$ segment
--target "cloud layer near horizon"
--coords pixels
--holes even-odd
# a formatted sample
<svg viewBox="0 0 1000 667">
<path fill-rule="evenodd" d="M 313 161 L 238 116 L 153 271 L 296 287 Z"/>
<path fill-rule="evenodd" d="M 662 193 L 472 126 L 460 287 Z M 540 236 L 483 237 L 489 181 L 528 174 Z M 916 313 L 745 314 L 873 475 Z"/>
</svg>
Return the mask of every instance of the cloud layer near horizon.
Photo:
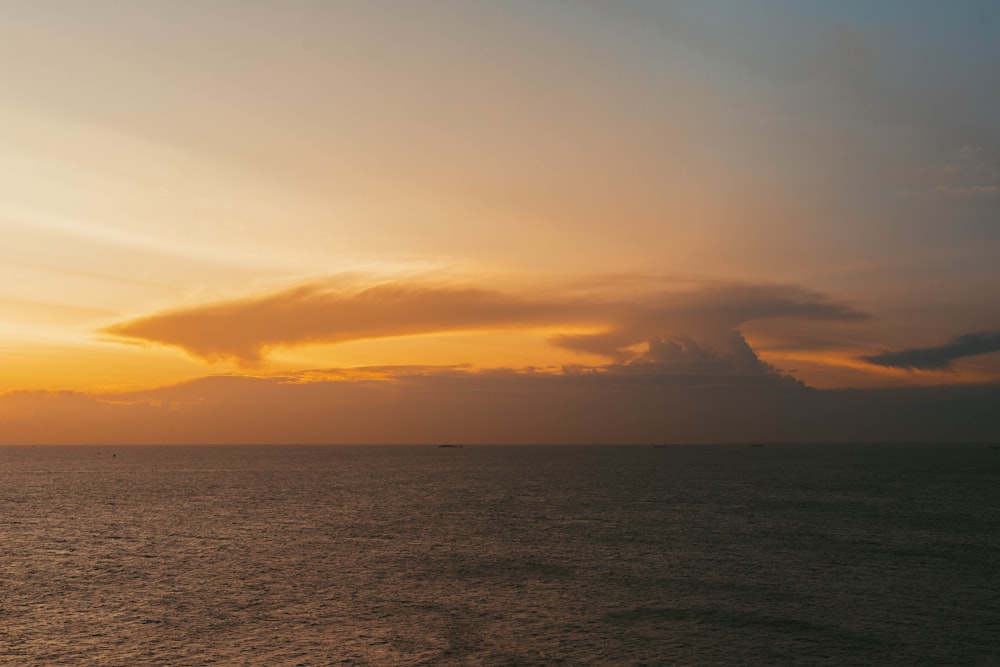
<svg viewBox="0 0 1000 667">
<path fill-rule="evenodd" d="M 115 337 L 174 346 L 205 360 L 234 359 L 242 363 L 258 363 L 268 349 L 315 343 L 340 343 L 357 340 L 455 331 L 586 327 L 598 330 L 595 334 L 561 334 L 552 337 L 551 343 L 570 350 L 594 353 L 622 363 L 637 357 L 631 346 L 648 342 L 647 361 L 661 361 L 682 353 L 696 354 L 703 346 L 746 354 L 740 347 L 746 343 L 732 330 L 745 321 L 781 317 L 821 320 L 854 321 L 866 316 L 848 304 L 796 286 L 778 285 L 713 284 L 683 291 L 661 289 L 628 298 L 603 293 L 543 292 L 529 295 L 441 283 L 401 280 L 348 288 L 331 282 L 311 282 L 278 292 L 157 313 L 115 324 L 102 331 Z"/>
<path fill-rule="evenodd" d="M 990 385 L 858 390 L 815 390 L 771 371 L 747 375 L 691 376 L 653 364 L 600 367 L 561 374 L 503 371 L 474 372 L 431 368 L 386 368 L 322 372 L 274 377 L 214 376 L 149 391 L 96 396 L 72 392 L 13 392 L 0 396 L 0 444 L 92 444 L 223 443 L 242 444 L 513 443 L 612 443 L 705 442 L 995 441 L 1000 435 L 994 409 L 1000 397 L 1000 385 Z"/>
</svg>

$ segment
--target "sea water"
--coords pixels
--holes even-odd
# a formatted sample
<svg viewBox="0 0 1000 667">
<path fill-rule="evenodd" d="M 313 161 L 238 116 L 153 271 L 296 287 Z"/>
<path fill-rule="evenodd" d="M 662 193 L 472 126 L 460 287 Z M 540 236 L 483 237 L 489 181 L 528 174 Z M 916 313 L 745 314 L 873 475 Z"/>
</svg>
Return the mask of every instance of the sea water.
<svg viewBox="0 0 1000 667">
<path fill-rule="evenodd" d="M 0 447 L 0 665 L 1000 665 L 1000 450 L 983 445 L 672 446 L 666 447 L 611 446 L 185 447 Z"/>
</svg>

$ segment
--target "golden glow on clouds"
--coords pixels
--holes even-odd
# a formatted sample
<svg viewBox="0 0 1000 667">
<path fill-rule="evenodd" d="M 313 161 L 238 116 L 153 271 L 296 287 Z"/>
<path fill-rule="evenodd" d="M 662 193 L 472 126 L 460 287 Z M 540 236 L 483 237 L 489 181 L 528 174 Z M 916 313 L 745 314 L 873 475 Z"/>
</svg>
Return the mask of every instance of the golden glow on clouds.
<svg viewBox="0 0 1000 667">
<path fill-rule="evenodd" d="M 818 351 L 785 350 L 773 349 L 760 356 L 791 375 L 807 382 L 812 386 L 822 389 L 845 387 L 873 387 L 932 386 L 944 384 L 971 384 L 995 381 L 997 376 L 991 373 L 984 373 L 971 369 L 951 368 L 947 370 L 932 371 L 885 368 L 861 361 L 860 357 L 874 351 L 870 349 L 857 349 Z"/>
<path fill-rule="evenodd" d="M 868 317 L 848 304 L 794 286 L 717 283 L 672 285 L 672 281 L 662 282 L 649 292 L 616 293 L 605 288 L 590 293 L 549 289 L 526 292 L 506 292 L 465 283 L 446 282 L 432 277 L 365 281 L 350 276 L 295 285 L 280 291 L 155 313 L 115 324 L 103 330 L 112 337 L 175 346 L 207 361 L 233 360 L 246 364 L 259 364 L 272 349 L 315 343 L 341 344 L 347 342 L 457 332 L 496 332 L 564 328 L 548 338 L 551 343 L 564 349 L 620 361 L 631 360 L 633 347 L 646 342 L 652 354 L 655 343 L 677 339 L 685 351 L 708 345 L 705 350 L 730 347 L 738 338 L 741 355 L 746 345 L 734 328 L 747 321 L 778 318 L 849 322 L 863 321 Z"/>
<path fill-rule="evenodd" d="M 490 331 L 416 335 L 349 342 L 334 346 L 319 344 L 273 351 L 269 356 L 268 366 L 278 369 L 388 366 L 446 366 L 460 364 L 478 368 L 515 368 L 560 369 L 564 366 L 577 364 L 596 365 L 606 362 L 604 357 L 565 350 L 551 346 L 551 336 L 564 332 L 544 328 L 530 331 Z M 584 334 L 597 333 L 593 329 L 576 329 L 576 333 Z"/>
<path fill-rule="evenodd" d="M 647 3 L 429 3 L 383 6 L 378 3 L 123 3 L 95 0 L 86 6 L 20 2 L 0 10 L 0 367 L 0 389 L 133 390 L 219 373 L 295 374 L 327 368 L 405 366 L 558 370 L 564 366 L 657 368 L 668 376 L 773 377 L 773 366 L 821 389 L 1000 381 L 997 354 L 958 356 L 938 371 L 901 370 L 860 361 L 886 351 L 931 349 L 965 333 L 998 331 L 1000 180 L 995 101 L 980 83 L 993 72 L 979 63 L 997 41 L 974 23 L 946 50 L 914 22 L 907 42 L 867 24 L 881 14 L 837 5 L 761 23 L 759 9 Z"/>
</svg>

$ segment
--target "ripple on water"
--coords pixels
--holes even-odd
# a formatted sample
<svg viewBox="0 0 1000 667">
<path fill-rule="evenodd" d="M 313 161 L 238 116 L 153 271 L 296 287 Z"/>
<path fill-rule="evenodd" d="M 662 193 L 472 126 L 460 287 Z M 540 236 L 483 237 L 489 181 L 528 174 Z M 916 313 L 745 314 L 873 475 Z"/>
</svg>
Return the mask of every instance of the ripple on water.
<svg viewBox="0 0 1000 667">
<path fill-rule="evenodd" d="M 90 448 L 0 448 L 0 591 L 0 664 L 494 665 L 515 664 L 986 664 L 1000 656 L 1000 592 L 994 581 L 1000 546 L 995 490 L 1000 479 L 1000 458 L 981 448 L 769 447 L 765 449 L 672 447 L 667 450 L 632 447 L 464 447 L 460 455 L 436 448 L 200 447 L 120 448 L 113 459 Z"/>
</svg>

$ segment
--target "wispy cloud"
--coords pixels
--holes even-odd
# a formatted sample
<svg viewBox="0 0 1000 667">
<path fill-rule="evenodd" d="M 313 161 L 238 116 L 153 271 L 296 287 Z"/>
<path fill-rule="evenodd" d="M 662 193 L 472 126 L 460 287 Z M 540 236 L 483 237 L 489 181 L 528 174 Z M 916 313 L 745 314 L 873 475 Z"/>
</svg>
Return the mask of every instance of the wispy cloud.
<svg viewBox="0 0 1000 667">
<path fill-rule="evenodd" d="M 996 151 L 992 151 L 980 146 L 966 145 L 952 152 L 950 160 L 933 171 L 938 181 L 933 187 L 934 192 L 942 195 L 961 196 L 993 195 L 1000 192 L 1000 163 Z"/>
<path fill-rule="evenodd" d="M 937 185 L 934 190 L 940 193 L 952 195 L 965 195 L 994 194 L 1000 192 L 1000 186 L 992 185 L 974 185 L 963 187 L 958 187 L 942 185 Z"/>
<path fill-rule="evenodd" d="M 925 348 L 913 348 L 864 357 L 864 361 L 874 364 L 887 367 L 918 370 L 939 370 L 948 368 L 953 361 L 960 358 L 1000 351 L 1000 331 L 965 334 L 957 337 L 943 345 Z"/>
<path fill-rule="evenodd" d="M 637 295 L 569 292 L 514 293 L 455 284 L 399 280 L 359 286 L 317 281 L 274 293 L 152 314 L 108 327 L 103 332 L 119 338 L 177 346 L 193 355 L 210 360 L 229 358 L 245 363 L 258 362 L 269 348 L 316 343 L 339 343 L 364 339 L 471 330 L 587 326 L 601 331 L 591 335 L 570 334 L 553 336 L 552 344 L 568 349 L 599 354 L 620 362 L 638 358 L 633 345 L 649 344 L 646 360 L 657 361 L 702 353 L 707 349 L 739 353 L 743 338 L 733 336 L 733 327 L 750 320 L 781 317 L 849 321 L 866 317 L 852 306 L 795 286 L 724 284 L 703 285 L 672 292 L 669 285 Z"/>
</svg>

